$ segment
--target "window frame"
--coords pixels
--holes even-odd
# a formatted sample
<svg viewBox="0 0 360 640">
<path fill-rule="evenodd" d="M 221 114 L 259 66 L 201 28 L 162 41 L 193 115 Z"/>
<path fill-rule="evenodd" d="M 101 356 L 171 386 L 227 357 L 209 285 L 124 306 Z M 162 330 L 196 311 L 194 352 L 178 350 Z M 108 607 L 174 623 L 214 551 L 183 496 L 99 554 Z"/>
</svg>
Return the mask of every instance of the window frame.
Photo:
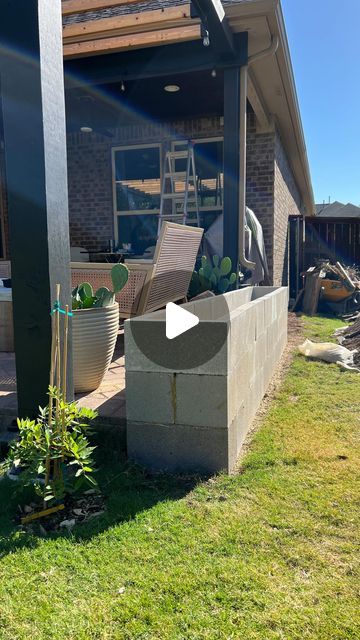
<svg viewBox="0 0 360 640">
<path fill-rule="evenodd" d="M 117 198 L 116 185 L 122 181 L 116 180 L 116 164 L 115 160 L 116 156 L 116 152 L 136 149 L 141 150 L 139 149 L 158 148 L 159 150 L 159 168 L 160 192 L 161 194 L 162 174 L 162 159 L 163 155 L 162 144 L 161 142 L 153 143 L 127 145 L 122 145 L 116 146 L 111 148 L 112 160 L 112 180 L 113 202 L 113 214 L 114 236 L 115 243 L 117 246 L 119 242 L 118 221 L 119 216 L 157 215 L 160 213 L 160 208 L 148 210 L 131 210 L 119 211 L 117 208 Z"/>
<path fill-rule="evenodd" d="M 220 142 L 224 143 L 224 136 L 214 136 L 216 137 L 192 138 L 191 137 L 191 141 L 195 144 L 193 145 L 204 143 Z M 207 212 L 211 213 L 215 211 L 223 212 L 223 203 L 222 205 L 202 206 L 199 205 L 199 211 L 206 214 Z M 176 146 L 183 145 L 188 142 L 188 138 L 181 139 L 176 139 L 171 142 L 171 147 L 172 151 L 176 151 Z"/>
</svg>

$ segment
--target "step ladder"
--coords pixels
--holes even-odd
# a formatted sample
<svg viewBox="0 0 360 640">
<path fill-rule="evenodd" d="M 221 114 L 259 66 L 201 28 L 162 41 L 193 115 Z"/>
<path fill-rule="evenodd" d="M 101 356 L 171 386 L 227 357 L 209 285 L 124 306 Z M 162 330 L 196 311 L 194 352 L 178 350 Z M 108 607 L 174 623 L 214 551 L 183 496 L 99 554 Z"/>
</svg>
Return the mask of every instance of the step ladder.
<svg viewBox="0 0 360 640">
<path fill-rule="evenodd" d="M 185 149 L 180 151 L 166 151 L 164 161 L 161 190 L 160 207 L 158 229 L 159 235 L 163 221 L 171 221 L 200 227 L 200 222 L 198 196 L 193 143 L 189 141 Z M 186 171 L 176 171 L 176 161 L 186 160 Z M 195 217 L 190 217 L 189 213 L 195 213 Z"/>
</svg>

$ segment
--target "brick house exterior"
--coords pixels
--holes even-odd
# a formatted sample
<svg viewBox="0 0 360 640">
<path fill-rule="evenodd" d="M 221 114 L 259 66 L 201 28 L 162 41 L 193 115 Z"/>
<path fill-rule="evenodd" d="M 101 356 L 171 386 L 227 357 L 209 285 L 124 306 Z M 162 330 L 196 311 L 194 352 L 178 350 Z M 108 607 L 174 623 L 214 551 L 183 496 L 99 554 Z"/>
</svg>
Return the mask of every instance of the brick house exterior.
<svg viewBox="0 0 360 640">
<path fill-rule="evenodd" d="M 124 126 L 113 131 L 115 137 L 107 138 L 94 134 L 73 133 L 68 136 L 68 170 L 70 233 L 71 245 L 84 247 L 90 250 L 102 249 L 113 235 L 113 196 L 111 154 L 112 146 L 161 143 L 165 150 L 174 137 L 199 138 L 221 137 L 223 133 L 222 119 L 218 116 L 209 118 L 191 119 L 163 124 L 135 125 Z M 300 213 L 300 197 L 282 144 L 277 129 L 266 133 L 257 133 L 253 115 L 249 115 L 248 122 L 247 166 L 247 205 L 254 210 L 263 228 L 270 273 L 274 283 L 279 285 L 287 282 L 287 242 L 288 218 L 290 214 Z"/>
<path fill-rule="evenodd" d="M 246 24 L 249 29 L 249 53 L 254 53 L 265 45 L 257 43 L 257 33 L 261 21 L 267 29 L 269 16 L 280 23 L 274 30 L 280 40 L 280 51 L 288 65 L 282 69 L 281 57 L 271 59 L 271 74 L 267 62 L 253 65 L 250 79 L 254 84 L 248 95 L 247 160 L 246 204 L 253 210 L 262 225 L 271 280 L 275 285 L 288 284 L 288 221 L 290 215 L 306 213 L 311 214 L 312 202 L 311 182 L 308 170 L 300 117 L 292 80 L 291 66 L 281 24 L 282 20 L 281 11 L 265 1 L 262 15 L 254 16 L 257 28 L 251 28 L 252 14 L 246 17 Z M 221 105 L 209 115 L 207 108 L 200 110 L 201 117 L 189 117 L 189 113 L 181 119 L 133 120 L 131 124 L 116 127 L 108 126 L 113 137 L 77 131 L 69 132 L 67 136 L 70 244 L 90 250 L 102 250 L 114 235 L 114 189 L 112 171 L 112 148 L 129 145 L 160 144 L 163 152 L 175 138 L 187 139 L 218 138 L 223 136 L 223 121 Z M 118 18 L 121 27 L 121 16 L 136 12 L 160 9 L 183 4 L 178 0 L 153 0 L 147 3 L 126 5 L 123 1 L 118 7 L 64 16 L 63 21 L 64 26 L 73 24 L 113 18 Z M 252 3 L 239 0 L 223 1 L 233 32 L 243 30 L 238 20 Z M 8 224 L 4 188 L 2 194 L 2 206 L 3 258 L 9 258 Z M 279 108 L 279 94 L 283 96 Z M 2 165 L 3 179 L 5 169 Z"/>
</svg>

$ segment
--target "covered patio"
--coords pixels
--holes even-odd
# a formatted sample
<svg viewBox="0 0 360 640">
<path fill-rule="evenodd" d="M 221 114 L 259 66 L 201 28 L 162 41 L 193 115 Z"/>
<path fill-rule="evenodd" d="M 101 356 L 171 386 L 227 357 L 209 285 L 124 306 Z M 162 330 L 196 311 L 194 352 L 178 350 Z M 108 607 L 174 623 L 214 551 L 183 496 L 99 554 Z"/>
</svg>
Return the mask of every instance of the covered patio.
<svg viewBox="0 0 360 640">
<path fill-rule="evenodd" d="M 3 131 L 2 194 L 6 216 L 2 215 L 3 258 L 11 261 L 14 322 L 15 354 L 0 354 L 0 413 L 13 420 L 16 414 L 34 416 L 39 405 L 46 405 L 51 339 L 50 315 L 56 283 L 61 283 L 61 306 L 69 300 L 74 273 L 85 262 L 100 263 L 91 270 L 121 260 L 130 266 L 151 264 L 163 219 L 179 217 L 176 199 L 162 215 L 161 202 L 166 194 L 164 160 L 168 153 L 178 154 L 173 171 L 184 174 L 184 149 L 193 149 L 196 167 L 193 190 L 198 194 L 199 220 L 191 206 L 188 223 L 206 230 L 221 219 L 221 248 L 218 253 L 230 258 L 235 272 L 255 266 L 245 255 L 245 205 L 253 206 L 263 226 L 266 246 L 274 283 L 282 285 L 289 206 L 299 210 L 302 202 L 311 210 L 311 191 L 306 160 L 298 151 L 302 136 L 301 121 L 294 122 L 292 111 L 298 118 L 296 97 L 289 72 L 281 11 L 270 2 L 255 2 L 245 6 L 243 2 L 221 3 L 214 0 L 197 0 L 191 3 L 159 2 L 150 10 L 136 1 L 110 3 L 116 12 L 109 17 L 107 2 L 100 0 L 66 0 L 49 8 L 36 1 L 26 4 L 27 28 L 18 29 L 15 8 L 8 9 L 2 29 L 7 46 L 1 58 Z M 263 313 L 266 301 L 255 304 L 257 317 L 249 320 L 251 349 L 255 348 L 255 334 L 262 336 L 256 375 L 261 376 L 249 412 L 251 416 L 286 338 L 284 315 L 285 296 L 272 291 L 281 303 L 266 302 L 274 340 L 270 340 Z M 102 384 L 95 392 L 77 397 L 81 404 L 98 410 L 101 422 L 125 425 L 125 369 L 123 341 L 120 333 L 115 357 Z M 265 373 L 263 355 L 265 342 L 269 342 L 269 362 Z M 281 184 L 281 211 L 276 208 L 277 178 Z M 175 196 L 184 192 L 184 177 L 175 184 Z M 71 357 L 69 357 L 69 399 L 73 394 Z M 280 140 L 280 134 L 291 160 L 295 183 Z M 255 301 L 251 294 L 233 309 Z M 279 126 L 272 120 L 269 109 L 279 115 Z M 26 32 L 26 46 L 22 56 L 13 54 L 23 47 Z M 132 315 L 127 309 L 121 317 Z"/>
</svg>

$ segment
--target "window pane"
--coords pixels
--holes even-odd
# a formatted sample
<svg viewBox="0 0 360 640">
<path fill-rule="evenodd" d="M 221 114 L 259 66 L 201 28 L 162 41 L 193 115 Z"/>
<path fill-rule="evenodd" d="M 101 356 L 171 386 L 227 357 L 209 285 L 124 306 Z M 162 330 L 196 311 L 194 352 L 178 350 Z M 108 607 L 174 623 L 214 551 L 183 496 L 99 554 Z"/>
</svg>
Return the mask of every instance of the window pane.
<svg viewBox="0 0 360 640">
<path fill-rule="evenodd" d="M 203 142 L 195 142 L 194 145 L 195 170 L 196 170 L 198 194 L 200 207 L 214 207 L 212 206 L 222 207 L 223 197 L 223 141 L 205 141 Z M 176 161 L 176 171 L 185 171 L 186 167 L 186 160 L 182 159 Z M 176 149 L 180 150 L 180 148 L 187 143 L 176 143 Z"/>
<path fill-rule="evenodd" d="M 152 210 L 160 207 L 160 151 L 158 147 L 140 148 L 115 151 L 116 204 L 117 202 L 117 211 Z"/>
<path fill-rule="evenodd" d="M 131 243 L 131 251 L 135 252 L 136 255 L 143 255 L 145 251 L 151 247 L 155 247 L 157 239 L 158 215 L 135 215 L 123 216 L 119 215 L 117 219 L 118 223 L 118 229 L 119 247 L 121 248 L 123 244 Z"/>
</svg>

